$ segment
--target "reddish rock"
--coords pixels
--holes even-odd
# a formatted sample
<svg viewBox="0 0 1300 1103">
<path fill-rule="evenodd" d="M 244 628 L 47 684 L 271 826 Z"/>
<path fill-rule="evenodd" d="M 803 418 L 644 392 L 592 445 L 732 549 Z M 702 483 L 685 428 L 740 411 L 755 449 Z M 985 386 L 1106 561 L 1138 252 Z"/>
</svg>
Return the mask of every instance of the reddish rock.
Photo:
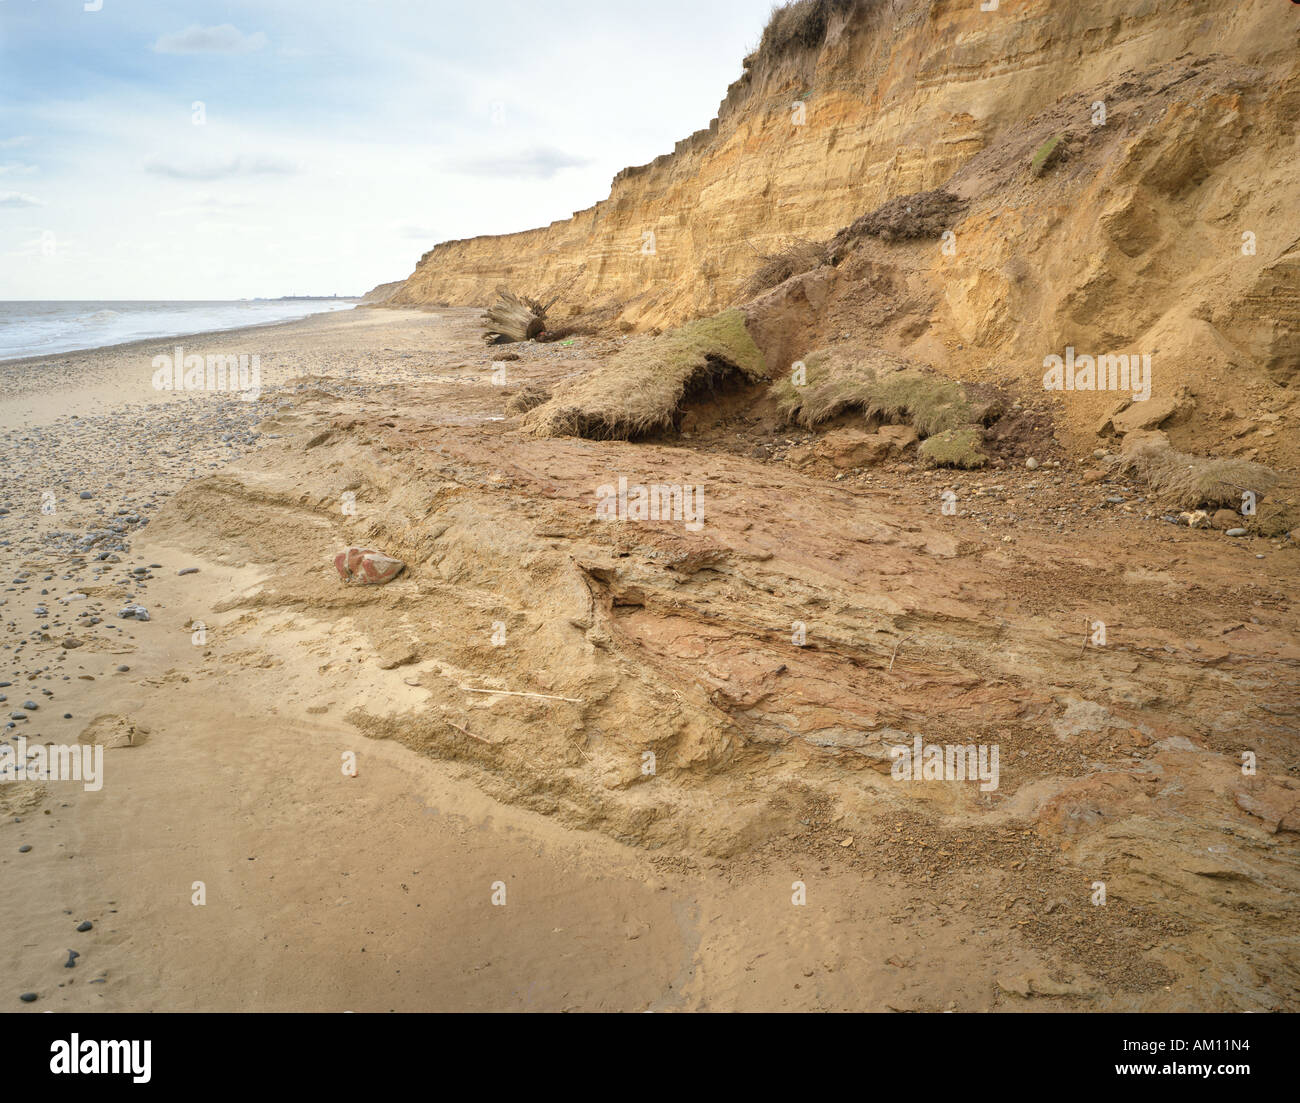
<svg viewBox="0 0 1300 1103">
<path fill-rule="evenodd" d="M 350 548 L 335 557 L 335 566 L 342 580 L 349 583 L 353 582 L 364 585 L 383 585 L 389 583 L 399 575 L 405 566 L 403 562 L 371 549 Z"/>
</svg>

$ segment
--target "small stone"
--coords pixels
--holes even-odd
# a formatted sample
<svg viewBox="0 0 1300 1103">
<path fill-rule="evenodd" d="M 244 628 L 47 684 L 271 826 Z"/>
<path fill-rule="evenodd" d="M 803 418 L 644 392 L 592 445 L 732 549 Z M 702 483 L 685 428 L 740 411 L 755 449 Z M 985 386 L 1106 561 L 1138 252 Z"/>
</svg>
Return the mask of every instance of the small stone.
<svg viewBox="0 0 1300 1103">
<path fill-rule="evenodd" d="M 79 497 L 83 500 L 88 500 L 93 499 L 94 495 L 92 491 L 81 491 Z"/>
<path fill-rule="evenodd" d="M 77 951 L 69 949 L 68 951 L 69 957 L 64 967 L 70 969 L 75 967 L 76 960 L 80 955 Z"/>
<path fill-rule="evenodd" d="M 39 706 L 34 701 L 28 700 L 23 703 L 23 708 L 29 711 L 36 711 Z"/>
<path fill-rule="evenodd" d="M 188 567 L 190 568 L 185 568 L 178 571 L 178 576 L 185 576 L 199 573 L 199 568 L 195 567 Z"/>
<path fill-rule="evenodd" d="M 1040 465 L 1039 461 L 1035 458 L 1031 458 L 1027 460 L 1025 465 L 1028 470 L 1037 470 Z"/>
<path fill-rule="evenodd" d="M 93 923 L 90 921 L 84 921 L 78 925 L 76 929 L 79 933 L 84 933 L 93 929 Z"/>
<path fill-rule="evenodd" d="M 1227 531 L 1226 536 L 1234 538 L 1244 537 L 1249 534 L 1249 530 L 1244 528 L 1235 528 Z"/>
<path fill-rule="evenodd" d="M 36 993 L 29 992 L 21 994 L 19 998 L 22 1002 L 29 1003 L 35 1002 L 38 998 Z"/>
<path fill-rule="evenodd" d="M 27 853 L 32 850 L 32 846 L 29 844 L 24 844 L 18 848 L 18 853 Z"/>
</svg>

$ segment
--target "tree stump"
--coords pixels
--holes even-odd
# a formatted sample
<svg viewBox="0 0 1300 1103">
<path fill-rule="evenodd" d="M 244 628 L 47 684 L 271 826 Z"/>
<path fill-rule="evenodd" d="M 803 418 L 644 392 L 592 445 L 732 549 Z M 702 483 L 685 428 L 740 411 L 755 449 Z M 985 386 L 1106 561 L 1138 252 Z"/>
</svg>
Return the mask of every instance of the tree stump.
<svg viewBox="0 0 1300 1103">
<path fill-rule="evenodd" d="M 503 286 L 497 289 L 498 299 L 482 318 L 485 324 L 485 339 L 489 345 L 513 343 L 534 340 L 546 331 L 546 313 L 549 307 L 533 299 L 519 296 Z"/>
</svg>

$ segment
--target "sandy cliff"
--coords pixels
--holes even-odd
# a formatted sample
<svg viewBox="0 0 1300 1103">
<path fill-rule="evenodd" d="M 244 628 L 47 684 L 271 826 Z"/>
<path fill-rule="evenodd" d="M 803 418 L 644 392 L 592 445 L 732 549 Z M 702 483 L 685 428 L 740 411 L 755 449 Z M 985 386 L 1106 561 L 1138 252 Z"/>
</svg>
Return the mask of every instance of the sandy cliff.
<svg viewBox="0 0 1300 1103">
<path fill-rule="evenodd" d="M 533 288 L 574 284 L 565 304 L 573 309 L 617 305 L 627 328 L 646 329 L 671 324 L 734 302 L 763 254 L 794 236 L 823 240 L 886 199 L 944 185 L 965 163 L 1065 97 L 1100 87 L 1127 70 L 1143 71 L 1186 55 L 1221 54 L 1234 63 L 1274 70 L 1293 64 L 1298 22 L 1292 13 L 1264 0 L 1227 6 L 1203 0 L 1158 0 L 1061 5 L 1038 0 L 1004 0 L 990 13 L 971 0 L 861 0 L 842 13 L 831 10 L 822 45 L 761 49 L 745 61 L 745 73 L 729 90 L 713 123 L 649 165 L 620 172 L 607 200 L 548 227 L 510 235 L 444 243 L 431 250 L 391 299 L 392 305 L 482 304 L 500 281 Z M 1189 121 L 1174 115 L 1168 123 L 1186 127 Z"/>
</svg>

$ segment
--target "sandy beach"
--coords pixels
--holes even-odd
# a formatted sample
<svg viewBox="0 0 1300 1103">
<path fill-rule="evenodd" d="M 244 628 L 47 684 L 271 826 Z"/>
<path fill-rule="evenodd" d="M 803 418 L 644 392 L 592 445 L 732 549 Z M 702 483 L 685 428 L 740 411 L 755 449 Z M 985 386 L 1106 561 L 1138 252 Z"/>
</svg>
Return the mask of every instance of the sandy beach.
<svg viewBox="0 0 1300 1103">
<path fill-rule="evenodd" d="M 8 740 L 105 747 L 102 786 L 30 781 L 0 785 L 0 965 L 11 1010 L 898 1010 L 1294 1010 L 1296 868 L 1277 834 L 1291 789 L 1240 782 L 1239 747 L 1255 748 L 1264 774 L 1286 760 L 1296 661 L 1296 556 L 1275 545 L 1174 528 L 1107 506 L 1072 467 L 986 476 L 896 470 L 839 482 L 772 461 L 800 441 L 756 422 L 738 442 L 738 412 L 724 397 L 693 412 L 678 437 L 639 445 L 530 437 L 506 407 L 513 393 L 597 368 L 619 338 L 520 346 L 513 361 L 481 345 L 474 310 L 351 312 L 281 325 L 0 364 L 0 426 L 12 461 L 0 492 L 0 539 L 11 554 L 0 665 Z M 888 733 L 926 722 L 970 735 L 996 725 L 1004 754 L 1000 792 L 890 782 Z M 597 521 L 593 492 L 618 475 L 708 487 L 706 531 Z M 258 353 L 261 396 L 155 391 L 151 362 L 179 345 L 198 353 Z M 382 547 L 409 565 L 388 587 L 344 587 L 330 559 L 347 545 Z M 1079 657 L 1079 627 L 1092 612 L 1111 623 L 1112 647 Z M 972 505 L 960 518 L 941 517 L 934 503 L 950 484 Z M 1006 543 L 1004 515 L 1014 499 L 1031 500 Z M 814 646 L 791 646 L 795 621 L 806 621 Z M 1112 894 L 1104 912 L 1088 902 L 1100 879 Z"/>
</svg>

